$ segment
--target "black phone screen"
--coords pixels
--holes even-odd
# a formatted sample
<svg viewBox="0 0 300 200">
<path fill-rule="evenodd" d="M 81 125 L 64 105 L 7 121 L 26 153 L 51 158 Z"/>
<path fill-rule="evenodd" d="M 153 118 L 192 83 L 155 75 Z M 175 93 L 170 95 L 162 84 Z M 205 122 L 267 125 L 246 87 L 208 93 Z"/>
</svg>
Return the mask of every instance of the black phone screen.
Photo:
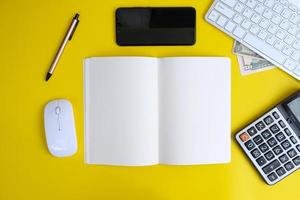
<svg viewBox="0 0 300 200">
<path fill-rule="evenodd" d="M 135 7 L 133 8 L 118 8 L 116 11 L 116 41 L 118 45 L 125 46 L 154 45 L 193 45 L 195 42 L 195 30 L 196 12 L 194 8 L 190 7 L 147 7 L 145 8 Z"/>
</svg>

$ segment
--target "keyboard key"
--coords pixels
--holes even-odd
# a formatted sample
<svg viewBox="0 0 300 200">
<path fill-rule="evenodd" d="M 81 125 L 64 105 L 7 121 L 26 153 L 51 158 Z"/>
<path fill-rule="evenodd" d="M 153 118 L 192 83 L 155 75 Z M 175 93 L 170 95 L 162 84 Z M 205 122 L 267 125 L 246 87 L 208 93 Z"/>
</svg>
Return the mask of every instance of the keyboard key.
<svg viewBox="0 0 300 200">
<path fill-rule="evenodd" d="M 293 44 L 294 40 L 295 41 L 294 37 L 293 37 L 289 35 L 288 34 L 284 40 L 285 43 L 289 45 Z M 292 48 L 292 50 L 293 50 L 293 49 Z"/>
<path fill-rule="evenodd" d="M 300 51 L 295 51 L 291 56 L 291 58 L 295 59 L 293 60 L 299 61 L 300 59 Z"/>
<path fill-rule="evenodd" d="M 270 25 L 270 21 L 266 20 L 267 19 L 262 19 L 260 23 L 258 24 L 264 29 L 265 29 Z"/>
<path fill-rule="evenodd" d="M 293 163 L 291 162 L 289 162 L 284 165 L 284 166 L 287 171 L 289 171 L 293 169 L 294 167 Z"/>
<path fill-rule="evenodd" d="M 280 132 L 276 135 L 275 136 L 279 142 L 283 141 L 286 137 L 285 136 L 282 132 Z"/>
<path fill-rule="evenodd" d="M 286 124 L 281 120 L 278 122 L 281 127 L 281 128 L 285 128 L 286 126 Z"/>
<path fill-rule="evenodd" d="M 250 140 L 246 142 L 245 145 L 248 150 L 252 150 L 255 146 L 253 142 Z"/>
<path fill-rule="evenodd" d="M 233 21 L 237 23 L 238 24 L 239 24 L 244 20 L 244 16 L 243 18 L 242 16 L 237 14 L 237 15 L 234 16 Z"/>
<path fill-rule="evenodd" d="M 281 176 L 285 174 L 286 172 L 284 168 L 282 167 L 281 167 L 277 169 L 276 172 L 278 176 Z"/>
<path fill-rule="evenodd" d="M 264 143 L 260 145 L 259 148 L 261 151 L 263 153 L 269 150 L 269 148 L 266 143 Z"/>
<path fill-rule="evenodd" d="M 261 134 L 265 140 L 266 139 L 267 139 L 271 137 L 272 136 L 271 132 L 267 129 L 268 130 L 264 130 Z"/>
<path fill-rule="evenodd" d="M 283 20 L 279 26 L 283 29 L 286 30 L 288 30 L 288 29 L 290 25 L 291 24 L 287 21 L 285 20 L 284 21 Z"/>
<path fill-rule="evenodd" d="M 292 136 L 291 135 L 290 139 L 293 144 L 296 144 L 297 142 L 296 138 Z"/>
<path fill-rule="evenodd" d="M 282 16 L 287 19 L 289 19 L 291 17 L 292 13 L 290 10 L 286 9 L 285 8 L 281 14 L 281 16 Z"/>
<path fill-rule="evenodd" d="M 283 164 L 289 160 L 288 156 L 285 154 L 281 156 L 280 155 L 279 160 L 282 162 L 280 163 L 284 163 Z"/>
<path fill-rule="evenodd" d="M 247 131 L 249 134 L 251 136 L 255 135 L 257 132 L 257 130 L 253 127 L 249 128 Z"/>
<path fill-rule="evenodd" d="M 276 35 L 279 39 L 283 40 L 286 35 L 286 31 L 282 30 L 278 30 L 276 34 Z"/>
<path fill-rule="evenodd" d="M 243 21 L 241 25 L 243 28 L 248 29 L 249 29 L 252 24 L 249 20 L 247 20 L 247 19 Z"/>
<path fill-rule="evenodd" d="M 252 17 L 251 20 L 253 22 L 257 24 L 257 22 L 258 24 L 261 19 L 261 16 L 255 13 Z"/>
<path fill-rule="evenodd" d="M 262 39 L 263 40 L 265 40 L 268 34 L 266 31 L 262 30 L 261 30 L 258 35 L 258 37 Z"/>
<path fill-rule="evenodd" d="M 247 32 L 243 29 L 239 27 L 238 27 L 234 30 L 233 34 L 239 38 L 243 38 L 246 33 Z"/>
<path fill-rule="evenodd" d="M 255 24 L 251 26 L 250 31 L 251 32 L 254 34 L 256 34 L 261 30 L 260 27 Z"/>
<path fill-rule="evenodd" d="M 273 15 L 273 13 L 270 9 L 266 9 L 263 14 L 264 17 L 268 19 L 271 19 Z"/>
<path fill-rule="evenodd" d="M 267 163 L 266 159 L 262 156 L 260 158 L 256 159 L 256 163 L 257 162 L 259 166 L 262 166 Z"/>
<path fill-rule="evenodd" d="M 240 135 L 239 134 L 239 138 L 240 138 L 242 142 L 245 142 L 249 140 L 250 138 L 250 136 L 245 132 L 243 133 Z"/>
<path fill-rule="evenodd" d="M 265 5 L 270 8 L 272 8 L 273 7 L 275 3 L 274 0 L 266 0 L 264 4 Z"/>
<path fill-rule="evenodd" d="M 243 15 L 247 18 L 251 18 L 251 17 L 253 14 L 254 12 L 250 9 L 248 8 L 247 7 L 243 13 Z"/>
<path fill-rule="evenodd" d="M 267 142 L 269 145 L 271 147 L 275 146 L 277 143 L 277 141 L 273 138 L 269 139 Z"/>
<path fill-rule="evenodd" d="M 279 25 L 282 21 L 282 20 L 281 16 L 277 15 L 274 15 L 271 20 L 274 24 Z"/>
<path fill-rule="evenodd" d="M 296 156 L 297 154 L 297 153 L 295 149 L 292 149 L 287 152 L 290 158 L 292 158 Z"/>
<path fill-rule="evenodd" d="M 275 124 L 271 126 L 270 129 L 273 134 L 278 133 L 280 129 L 279 128 L 277 125 L 278 124 Z"/>
<path fill-rule="evenodd" d="M 257 13 L 262 14 L 266 8 L 267 7 L 262 6 L 264 5 L 259 4 L 254 8 L 256 9 L 254 9 Z"/>
<path fill-rule="evenodd" d="M 245 7 L 243 4 L 239 3 L 235 6 L 234 10 L 235 8 L 235 12 L 236 11 L 240 13 L 243 12 L 243 11 Z"/>
<path fill-rule="evenodd" d="M 300 145 L 297 145 L 296 147 L 299 152 L 300 152 Z"/>
<path fill-rule="evenodd" d="M 257 135 L 257 136 L 253 138 L 253 141 L 256 142 L 254 143 L 258 145 L 262 143 L 263 142 L 263 138 L 259 135 Z"/>
<path fill-rule="evenodd" d="M 274 154 L 270 151 L 265 154 L 266 159 L 270 161 L 271 160 L 275 157 Z"/>
<path fill-rule="evenodd" d="M 233 30 L 236 26 L 233 22 L 229 21 L 225 27 L 225 29 L 229 31 L 230 32 L 234 31 Z"/>
<path fill-rule="evenodd" d="M 248 0 L 248 1 L 246 5 L 252 9 L 257 5 L 257 1 L 253 0 Z"/>
<path fill-rule="evenodd" d="M 223 27 L 226 23 L 228 20 L 228 19 L 222 16 L 221 15 L 217 21 L 217 24 Z"/>
<path fill-rule="evenodd" d="M 296 166 L 300 165 L 300 156 L 298 156 L 294 158 L 293 161 Z"/>
<path fill-rule="evenodd" d="M 276 120 L 277 118 L 278 120 L 279 116 L 277 112 L 273 112 L 272 114 Z"/>
<path fill-rule="evenodd" d="M 230 7 L 233 8 L 237 2 L 236 0 L 221 0 L 221 1 Z"/>
<path fill-rule="evenodd" d="M 268 179 L 272 182 L 276 180 L 278 177 L 277 176 L 274 172 L 268 175 Z"/>
<path fill-rule="evenodd" d="M 287 60 L 284 64 L 283 66 L 287 69 L 291 71 L 295 69 L 297 65 L 297 62 L 293 61 L 295 60 L 288 59 Z"/>
<path fill-rule="evenodd" d="M 275 50 L 273 47 L 268 45 L 262 41 L 251 34 L 249 33 L 248 32 L 244 39 L 245 42 L 254 48 L 258 49 L 266 55 L 266 56 L 271 57 L 275 60 L 274 61 L 280 64 L 282 64 L 286 59 L 286 57 L 282 55 L 279 51 Z"/>
<path fill-rule="evenodd" d="M 288 30 L 289 33 L 293 35 L 297 35 L 295 34 L 298 33 L 299 30 L 295 25 L 291 25 Z"/>
<path fill-rule="evenodd" d="M 290 20 L 291 22 L 297 25 L 299 23 L 300 19 L 299 14 L 294 13 L 294 14 L 291 15 Z"/>
<path fill-rule="evenodd" d="M 286 140 L 281 144 L 284 149 L 286 150 L 290 148 L 291 146 L 290 142 Z"/>
<path fill-rule="evenodd" d="M 270 172 L 274 170 L 280 166 L 280 162 L 277 160 L 272 161 L 270 164 L 269 164 L 263 168 L 263 170 L 265 174 L 269 174 Z"/>
<path fill-rule="evenodd" d="M 273 9 L 273 10 L 279 14 L 283 11 L 283 6 L 279 4 L 276 4 Z"/>
<path fill-rule="evenodd" d="M 258 158 L 261 154 L 259 150 L 257 149 L 253 149 L 255 150 L 251 151 L 251 153 L 254 158 Z"/>
<path fill-rule="evenodd" d="M 298 40 L 296 40 L 293 45 L 294 48 L 298 50 L 300 50 L 300 41 Z"/>
<path fill-rule="evenodd" d="M 234 11 L 233 11 L 225 5 L 223 3 L 219 2 L 215 5 L 215 9 L 221 13 L 222 14 L 229 18 L 232 18 L 234 15 L 235 14 Z"/>
<path fill-rule="evenodd" d="M 259 130 L 259 131 L 265 128 L 265 124 L 261 121 L 259 122 L 254 126 Z"/>
<path fill-rule="evenodd" d="M 282 51 L 285 55 L 289 56 L 294 52 L 293 48 L 289 47 L 290 46 L 285 46 Z"/>
<path fill-rule="evenodd" d="M 208 19 L 210 19 L 210 20 L 215 22 L 218 18 L 220 16 L 218 12 L 217 14 L 217 12 L 213 10 L 210 14 L 209 13 Z"/>
<path fill-rule="evenodd" d="M 284 132 L 289 136 L 292 134 L 288 128 L 284 129 Z"/>
<path fill-rule="evenodd" d="M 277 155 L 281 154 L 282 152 L 283 154 L 283 150 L 279 145 L 273 148 L 273 152 Z"/>
<path fill-rule="evenodd" d="M 270 115 L 264 118 L 264 122 L 268 125 L 272 124 L 274 121 L 273 119 Z"/>
</svg>

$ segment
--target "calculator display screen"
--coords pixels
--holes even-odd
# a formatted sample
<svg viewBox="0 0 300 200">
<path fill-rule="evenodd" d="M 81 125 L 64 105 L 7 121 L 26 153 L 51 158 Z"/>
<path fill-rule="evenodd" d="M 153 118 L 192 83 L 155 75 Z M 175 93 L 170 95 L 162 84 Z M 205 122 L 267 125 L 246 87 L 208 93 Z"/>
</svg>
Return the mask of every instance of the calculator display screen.
<svg viewBox="0 0 300 200">
<path fill-rule="evenodd" d="M 300 122 L 300 98 L 297 98 L 287 104 L 289 108 L 298 121 Z"/>
</svg>

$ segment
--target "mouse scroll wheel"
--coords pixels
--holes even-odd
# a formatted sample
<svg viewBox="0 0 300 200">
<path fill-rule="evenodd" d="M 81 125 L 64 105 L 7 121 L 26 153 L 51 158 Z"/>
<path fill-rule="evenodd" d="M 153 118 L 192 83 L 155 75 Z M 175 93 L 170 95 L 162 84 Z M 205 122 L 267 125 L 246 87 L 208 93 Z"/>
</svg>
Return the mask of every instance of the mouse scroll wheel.
<svg viewBox="0 0 300 200">
<path fill-rule="evenodd" d="M 55 113 L 58 115 L 59 113 L 60 115 L 61 109 L 58 105 L 55 109 Z"/>
</svg>

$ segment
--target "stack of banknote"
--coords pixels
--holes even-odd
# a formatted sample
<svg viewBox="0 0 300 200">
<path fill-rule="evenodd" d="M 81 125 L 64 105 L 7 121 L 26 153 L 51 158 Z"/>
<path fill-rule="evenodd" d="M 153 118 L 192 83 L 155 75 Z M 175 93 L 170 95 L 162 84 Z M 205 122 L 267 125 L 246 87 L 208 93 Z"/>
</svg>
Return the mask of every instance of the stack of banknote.
<svg viewBox="0 0 300 200">
<path fill-rule="evenodd" d="M 258 72 L 263 71 L 274 68 L 275 66 L 271 63 L 254 52 L 250 49 L 245 46 L 239 42 L 237 41 L 235 41 L 233 47 L 233 53 L 237 55 L 238 62 L 240 67 L 240 71 L 242 75 L 246 75 Z"/>
</svg>

